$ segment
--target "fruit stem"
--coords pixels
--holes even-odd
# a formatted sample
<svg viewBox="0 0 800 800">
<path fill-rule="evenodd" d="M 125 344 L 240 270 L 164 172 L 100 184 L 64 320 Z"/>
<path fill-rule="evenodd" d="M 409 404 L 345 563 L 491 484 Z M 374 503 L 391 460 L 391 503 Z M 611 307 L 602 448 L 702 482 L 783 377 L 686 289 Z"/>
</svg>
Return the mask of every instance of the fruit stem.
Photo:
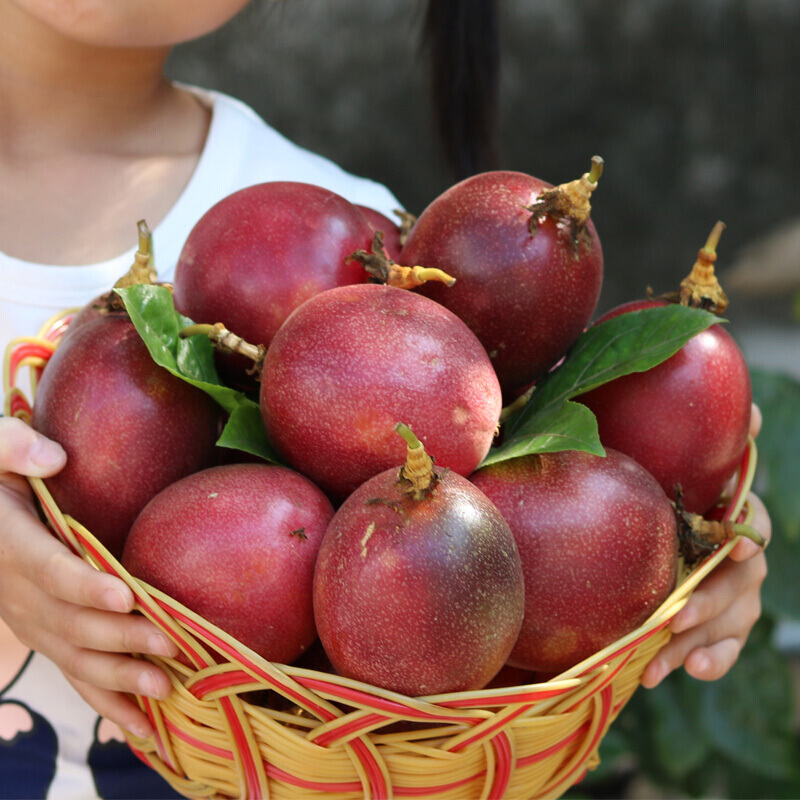
<svg viewBox="0 0 800 800">
<path fill-rule="evenodd" d="M 717 257 L 716 249 L 725 226 L 723 222 L 717 221 L 708 237 L 705 245 L 698 253 L 697 261 L 689 275 L 681 282 L 678 294 L 678 302 L 683 305 L 705 309 L 717 314 L 723 313 L 728 304 L 728 298 L 722 289 L 716 276 L 714 267 Z"/>
<path fill-rule="evenodd" d="M 766 546 L 766 539 L 753 527 L 744 523 L 734 523 L 733 528 L 735 535 L 744 537 L 749 539 L 762 548 Z"/>
<path fill-rule="evenodd" d="M 405 245 L 412 228 L 417 219 L 415 215 L 400 209 L 394 209 L 394 213 L 400 220 L 400 234 L 399 239 L 401 246 Z"/>
<path fill-rule="evenodd" d="M 152 285 L 156 277 L 152 256 L 152 236 L 145 220 L 141 220 L 137 222 L 138 240 L 138 248 L 134 255 L 134 262 L 126 273 L 115 283 L 113 288 L 127 288 L 134 285 Z"/>
<path fill-rule="evenodd" d="M 230 331 L 220 322 L 213 325 L 207 324 L 194 324 L 183 329 L 179 333 L 180 338 L 187 338 L 197 335 L 205 335 L 220 349 L 231 352 L 237 353 L 253 360 L 258 368 L 262 367 L 266 352 L 264 345 L 252 345 Z"/>
<path fill-rule="evenodd" d="M 690 565 L 714 550 L 718 546 L 729 540 L 739 536 L 749 539 L 761 547 L 766 547 L 766 540 L 758 531 L 748 524 L 738 523 L 728 520 L 711 520 L 703 518 L 700 514 L 689 512 L 684 510 L 679 493 L 675 506 L 679 527 L 680 549 L 686 563 Z"/>
<path fill-rule="evenodd" d="M 579 247 L 582 242 L 589 249 L 592 241 L 585 229 L 591 213 L 590 195 L 596 188 L 604 166 L 604 160 L 598 156 L 592 156 L 590 171 L 583 174 L 580 178 L 543 191 L 532 204 L 524 208 L 532 213 L 529 223 L 530 233 L 534 236 L 543 217 L 549 216 L 567 227 L 572 239 L 575 258 L 578 258 Z"/>
<path fill-rule="evenodd" d="M 591 161 L 592 166 L 589 173 L 585 176 L 589 183 L 596 185 L 603 172 L 604 162 L 602 158 L 598 156 L 592 156 Z"/>
<path fill-rule="evenodd" d="M 501 424 L 506 422 L 511 417 L 523 408 L 524 408 L 532 396 L 536 386 L 531 386 L 530 388 L 501 410 L 499 421 Z"/>
<path fill-rule="evenodd" d="M 438 479 L 433 467 L 433 460 L 426 452 L 423 445 L 410 428 L 399 421 L 395 427 L 395 431 L 399 433 L 407 443 L 407 451 L 406 462 L 400 472 L 400 482 L 406 484 L 403 492 L 417 500 L 421 499 L 430 492 Z"/>
<path fill-rule="evenodd" d="M 357 250 L 348 257 L 347 261 L 358 261 L 366 271 L 380 282 L 396 288 L 410 289 L 432 280 L 441 282 L 448 286 L 452 286 L 457 280 L 440 269 L 418 266 L 408 267 L 399 265 L 388 256 L 383 245 L 383 231 L 376 231 L 372 243 L 372 252 L 368 252 L 362 249 Z"/>
</svg>

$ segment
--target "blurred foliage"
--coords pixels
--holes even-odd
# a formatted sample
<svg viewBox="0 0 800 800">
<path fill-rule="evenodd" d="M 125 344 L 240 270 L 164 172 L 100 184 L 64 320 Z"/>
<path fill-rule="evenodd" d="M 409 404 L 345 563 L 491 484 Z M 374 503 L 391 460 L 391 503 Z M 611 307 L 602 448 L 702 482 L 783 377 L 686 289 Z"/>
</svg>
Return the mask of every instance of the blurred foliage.
<svg viewBox="0 0 800 800">
<path fill-rule="evenodd" d="M 692 679 L 681 669 L 672 674 L 655 690 L 638 690 L 602 742 L 600 767 L 566 795 L 570 798 L 624 797 L 628 782 L 637 772 L 659 787 L 665 797 L 800 798 L 800 736 L 797 727 L 797 699 L 794 694 L 788 654 L 776 650 L 774 632 L 779 621 L 800 622 L 800 473 L 800 382 L 787 375 L 754 368 L 752 374 L 754 400 L 760 405 L 765 420 L 757 441 L 759 458 L 755 489 L 769 509 L 774 535 L 768 551 L 769 575 L 762 592 L 763 612 L 734 668 L 723 679 L 707 683 Z"/>
</svg>

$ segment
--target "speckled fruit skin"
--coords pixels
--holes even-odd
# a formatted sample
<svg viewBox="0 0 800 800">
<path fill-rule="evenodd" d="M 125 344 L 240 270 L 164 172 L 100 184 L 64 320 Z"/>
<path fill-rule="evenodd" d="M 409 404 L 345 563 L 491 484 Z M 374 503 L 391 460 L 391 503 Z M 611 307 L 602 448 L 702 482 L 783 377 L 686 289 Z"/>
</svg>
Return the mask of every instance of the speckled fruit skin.
<svg viewBox="0 0 800 800">
<path fill-rule="evenodd" d="M 389 258 L 398 263 L 402 246 L 400 242 L 401 234 L 401 229 L 396 223 L 381 213 L 368 207 L 358 205 L 357 207 L 361 210 L 370 225 L 374 231 L 381 231 L 384 235 L 383 241 L 385 249 Z"/>
<path fill-rule="evenodd" d="M 630 455 L 652 473 L 670 497 L 675 500 L 675 485 L 680 484 L 683 491 L 683 503 L 689 511 L 703 514 L 715 504 L 726 482 L 738 468 L 748 440 L 752 398 L 749 372 L 744 357 L 730 334 L 720 325 L 714 325 L 692 338 L 675 355 L 648 371 L 621 377 L 577 398 L 595 413 L 602 443 Z M 628 312 L 665 304 L 660 301 L 633 301 L 607 313 L 597 322 Z"/>
<path fill-rule="evenodd" d="M 509 658 L 509 665 L 556 674 L 582 661 L 642 624 L 675 587 L 678 558 L 677 524 L 672 505 L 655 479 L 633 460 L 609 448 L 605 458 L 577 451 L 527 456 L 481 468 L 470 479 L 491 499 L 509 524 L 517 543 L 525 579 L 525 614 L 519 638 Z"/>
<path fill-rule="evenodd" d="M 176 309 L 198 323 L 221 323 L 249 342 L 268 346 L 279 327 L 294 309 L 307 299 L 322 291 L 338 286 L 364 282 L 370 277 L 359 263 L 345 261 L 357 249 L 370 249 L 374 232 L 362 212 L 341 196 L 321 187 L 298 182 L 277 181 L 260 184 L 237 191 L 216 204 L 198 221 L 185 242 L 175 271 L 174 294 Z M 234 383 L 247 385 L 244 368 L 251 365 L 238 356 L 217 360 L 224 376 Z"/>
<path fill-rule="evenodd" d="M 496 171 L 479 174 L 456 184 L 433 201 L 418 218 L 399 257 L 402 264 L 440 268 L 457 279 L 455 285 L 449 288 L 429 283 L 417 290 L 449 308 L 467 323 L 488 351 L 505 395 L 539 378 L 567 352 L 589 321 L 599 298 L 603 272 L 602 248 L 591 219 L 586 223 L 591 243 L 589 250 L 582 244 L 576 260 L 570 233 L 547 216 L 539 225 L 536 235 L 529 233 L 530 212 L 523 209 L 552 185 L 520 172 Z"/>
<path fill-rule="evenodd" d="M 239 464 L 211 468 L 187 477 L 166 488 L 147 505 L 136 520 L 126 543 L 121 563 L 132 574 L 149 583 L 219 627 L 268 660 L 287 664 L 297 658 L 316 638 L 312 600 L 313 573 L 317 552 L 334 510 L 323 493 L 308 480 L 286 468 L 266 465 Z"/>
<path fill-rule="evenodd" d="M 337 500 L 342 500 L 368 478 L 405 461 L 405 443 L 393 430 L 398 421 L 408 424 L 440 465 L 466 476 L 472 472 L 490 449 L 502 404 L 498 382 L 486 353 L 464 323 L 439 304 L 409 291 L 376 284 L 366 284 L 332 289 L 309 300 L 291 315 L 274 339 L 268 351 L 262 375 L 261 400 L 262 417 L 270 439 L 284 460 Z"/>
<path fill-rule="evenodd" d="M 501 669 L 517 637 L 523 612 L 524 590 L 521 565 L 511 532 L 498 511 L 466 478 L 445 471 L 430 497 L 417 501 L 404 497 L 397 484 L 400 469 L 394 468 L 371 479 L 349 497 L 334 516 L 324 538 L 317 561 L 314 583 L 314 609 L 321 641 L 338 674 L 412 696 L 481 688 Z"/>
<path fill-rule="evenodd" d="M 88 321 L 61 343 L 45 368 L 36 393 L 32 422 L 34 428 L 63 446 L 68 456 L 65 469 L 45 481 L 60 510 L 77 518 L 118 558 L 129 529 L 138 513 L 156 493 L 181 477 L 204 468 L 213 462 L 221 410 L 208 395 L 175 377 L 154 362 L 131 321 L 125 316 L 111 315 Z"/>
</svg>

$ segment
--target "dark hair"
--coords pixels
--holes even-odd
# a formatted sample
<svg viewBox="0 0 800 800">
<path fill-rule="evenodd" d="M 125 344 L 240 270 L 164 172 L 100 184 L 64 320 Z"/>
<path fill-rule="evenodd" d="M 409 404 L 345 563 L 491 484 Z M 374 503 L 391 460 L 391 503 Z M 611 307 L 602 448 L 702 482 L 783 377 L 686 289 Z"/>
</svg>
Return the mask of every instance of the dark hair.
<svg viewBox="0 0 800 800">
<path fill-rule="evenodd" d="M 446 158 L 457 179 L 496 167 L 498 158 L 497 107 L 499 76 L 499 15 L 496 0 L 428 0 L 422 42 L 429 51 L 433 110 Z"/>
</svg>

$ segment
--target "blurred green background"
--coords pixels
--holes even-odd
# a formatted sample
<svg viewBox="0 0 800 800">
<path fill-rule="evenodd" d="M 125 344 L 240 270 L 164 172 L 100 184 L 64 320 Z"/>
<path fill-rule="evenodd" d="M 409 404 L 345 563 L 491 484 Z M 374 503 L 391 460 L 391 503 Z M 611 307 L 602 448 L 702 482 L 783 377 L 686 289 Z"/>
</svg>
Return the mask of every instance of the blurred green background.
<svg viewBox="0 0 800 800">
<path fill-rule="evenodd" d="M 603 742 L 601 767 L 570 793 L 576 797 L 665 797 L 800 798 L 800 727 L 796 688 L 800 681 L 800 190 L 800 2 L 790 0 L 501 0 L 502 78 L 500 120 L 502 136 L 501 166 L 558 183 L 580 176 L 594 153 L 604 156 L 606 169 L 593 201 L 593 216 L 603 244 L 607 272 L 598 311 L 641 296 L 649 285 L 659 293 L 673 289 L 689 269 L 716 219 L 728 225 L 719 247 L 718 273 L 731 299 L 729 329 L 740 344 L 752 368 L 755 396 L 764 413 L 756 488 L 766 503 L 774 524 L 762 618 L 734 669 L 722 680 L 707 685 L 676 673 L 655 691 L 639 690 Z M 167 68 L 174 79 L 223 90 L 247 102 L 284 135 L 358 173 L 386 183 L 406 208 L 416 214 L 453 181 L 440 156 L 428 100 L 427 63 L 418 43 L 424 8 L 422 0 L 256 0 L 223 31 L 178 49 Z"/>
</svg>

